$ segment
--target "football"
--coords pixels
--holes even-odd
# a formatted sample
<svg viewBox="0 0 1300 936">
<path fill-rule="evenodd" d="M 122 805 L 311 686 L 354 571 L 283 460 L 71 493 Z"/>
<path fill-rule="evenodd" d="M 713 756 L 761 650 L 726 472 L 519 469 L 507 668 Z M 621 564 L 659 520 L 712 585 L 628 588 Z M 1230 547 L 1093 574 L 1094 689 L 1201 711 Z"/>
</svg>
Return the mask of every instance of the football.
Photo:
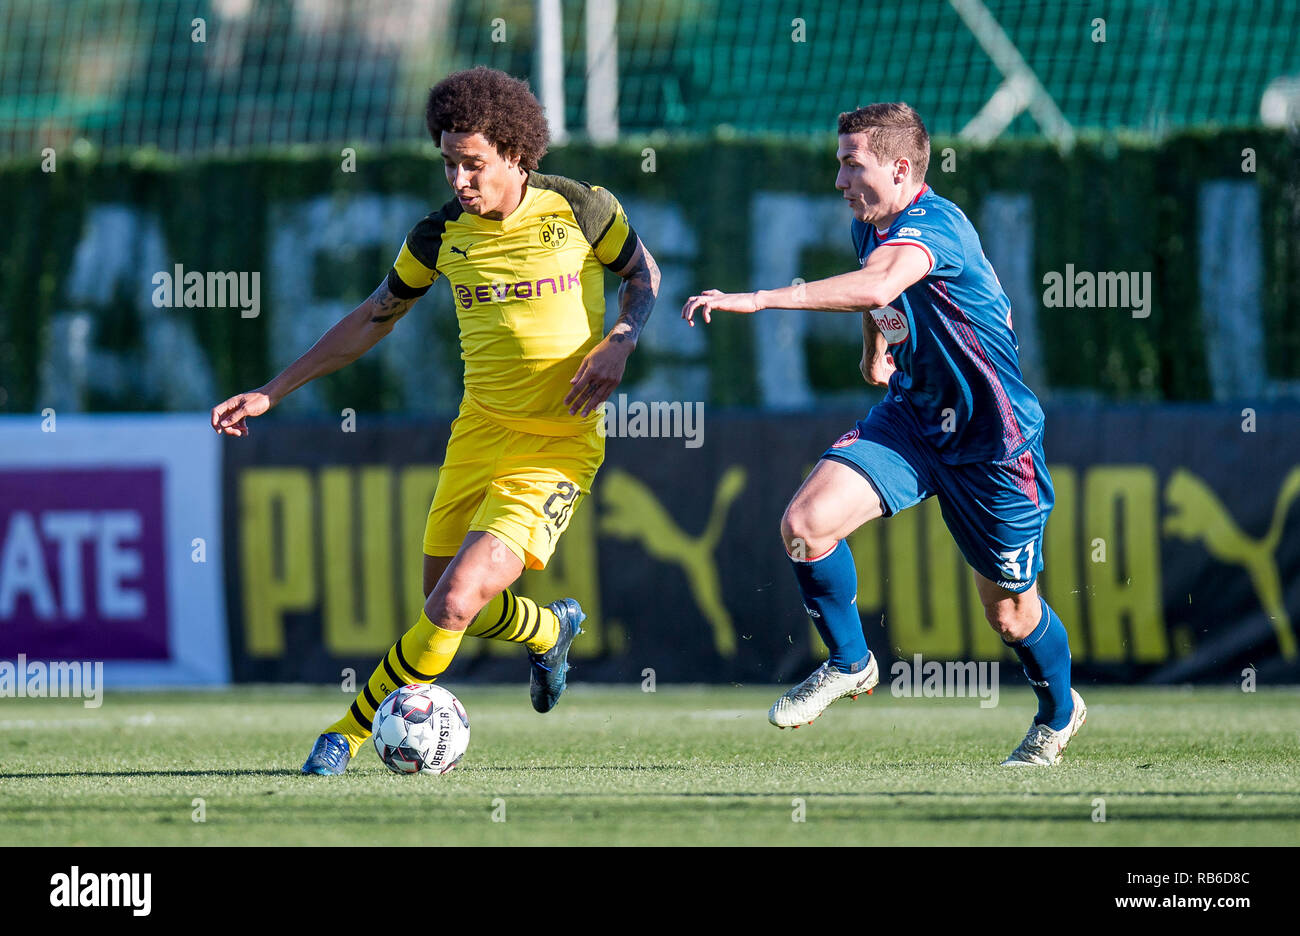
<svg viewBox="0 0 1300 936">
<path fill-rule="evenodd" d="M 470 735 L 469 719 L 464 706 L 454 694 L 440 686 L 413 684 L 400 687 L 388 695 L 377 709 L 373 727 L 373 740 L 380 759 L 390 770 L 402 774 L 424 773 L 445 774 L 455 767 L 467 749 Z"/>
</svg>

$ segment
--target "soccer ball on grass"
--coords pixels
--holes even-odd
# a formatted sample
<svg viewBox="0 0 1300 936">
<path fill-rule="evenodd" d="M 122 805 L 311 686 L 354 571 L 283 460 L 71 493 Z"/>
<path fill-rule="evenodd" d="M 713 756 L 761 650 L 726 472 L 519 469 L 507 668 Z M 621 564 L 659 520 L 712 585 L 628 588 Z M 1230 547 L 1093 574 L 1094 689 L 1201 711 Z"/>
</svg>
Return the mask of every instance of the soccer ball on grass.
<svg viewBox="0 0 1300 936">
<path fill-rule="evenodd" d="M 388 695 L 377 709 L 373 725 L 373 740 L 380 759 L 390 770 L 400 774 L 422 773 L 445 774 L 455 767 L 467 749 L 470 733 L 468 716 L 462 704 L 450 691 L 435 685 L 412 684 L 400 687 Z"/>
</svg>

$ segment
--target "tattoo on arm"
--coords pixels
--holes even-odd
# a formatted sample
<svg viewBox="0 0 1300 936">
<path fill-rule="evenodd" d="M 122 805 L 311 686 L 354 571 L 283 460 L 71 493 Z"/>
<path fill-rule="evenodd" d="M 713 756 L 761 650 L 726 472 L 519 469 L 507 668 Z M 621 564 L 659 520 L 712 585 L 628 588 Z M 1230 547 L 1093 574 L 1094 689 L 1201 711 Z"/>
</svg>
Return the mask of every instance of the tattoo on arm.
<svg viewBox="0 0 1300 936">
<path fill-rule="evenodd" d="M 403 299 L 392 294 L 388 288 L 387 281 L 383 281 L 375 290 L 367 300 L 372 310 L 371 322 L 379 324 L 386 323 L 400 317 L 406 313 L 418 298 Z"/>
<path fill-rule="evenodd" d="M 654 306 L 660 280 L 659 270 L 653 258 L 642 246 L 642 261 L 626 274 L 619 289 L 620 314 L 609 340 L 614 343 L 636 341 Z"/>
</svg>

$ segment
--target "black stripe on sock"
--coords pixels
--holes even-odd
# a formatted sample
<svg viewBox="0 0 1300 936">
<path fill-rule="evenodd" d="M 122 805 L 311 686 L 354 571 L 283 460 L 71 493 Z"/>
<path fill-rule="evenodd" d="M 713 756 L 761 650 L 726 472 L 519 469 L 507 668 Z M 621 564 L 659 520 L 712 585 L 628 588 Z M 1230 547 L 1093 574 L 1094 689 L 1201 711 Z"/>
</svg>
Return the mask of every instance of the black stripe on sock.
<svg viewBox="0 0 1300 936">
<path fill-rule="evenodd" d="M 503 608 L 503 620 L 501 624 L 483 635 L 485 639 L 496 639 L 509 627 L 513 619 L 517 603 L 512 593 L 508 589 L 504 593 L 506 596 L 506 608 L 508 608 L 508 612 Z"/>
<path fill-rule="evenodd" d="M 367 705 L 369 705 L 372 711 L 377 711 L 380 702 L 375 700 L 368 684 L 363 687 L 363 695 Z"/>
<path fill-rule="evenodd" d="M 500 639 L 507 641 L 513 641 L 522 628 L 524 622 L 526 622 L 528 611 L 527 599 L 518 599 L 517 604 L 518 610 L 516 615 L 512 619 L 510 626 L 500 635 Z"/>
<path fill-rule="evenodd" d="M 535 607 L 534 603 L 530 600 L 526 598 L 521 598 L 518 603 L 522 606 L 522 612 L 518 615 L 519 623 L 517 627 L 512 629 L 509 637 L 506 639 L 512 642 L 517 642 L 520 636 L 529 625 L 532 615 L 529 609 Z"/>
<path fill-rule="evenodd" d="M 493 626 L 493 628 L 498 627 L 510 619 L 509 610 L 511 606 L 513 596 L 509 589 L 503 589 L 503 605 L 502 610 L 497 622 Z"/>
<path fill-rule="evenodd" d="M 397 646 L 393 646 L 385 655 L 385 660 L 388 665 L 402 677 L 402 685 L 421 682 L 412 672 L 402 666 L 400 659 L 400 654 L 393 654 Z"/>
<path fill-rule="evenodd" d="M 502 618 L 498 622 L 488 629 L 480 636 L 485 639 L 492 639 L 496 638 L 505 630 L 510 626 L 511 618 L 506 612 L 505 607 L 503 607 Z M 503 604 L 508 607 L 510 603 L 508 599 Z"/>
<path fill-rule="evenodd" d="M 417 679 L 417 681 L 428 682 L 432 682 L 434 677 L 421 672 L 409 664 L 404 655 L 401 648 L 401 641 L 399 640 L 394 646 L 396 658 L 400 666 Z"/>
<path fill-rule="evenodd" d="M 520 637 L 529 626 L 530 622 L 534 618 L 533 610 L 536 606 L 531 602 L 523 604 L 523 612 L 520 625 L 511 635 L 509 639 L 513 642 L 520 642 Z M 538 620 L 534 623 L 540 623 L 540 615 L 537 615 Z"/>
<path fill-rule="evenodd" d="M 396 687 L 400 687 L 406 685 L 407 681 L 399 677 L 390 663 L 386 654 L 383 660 L 383 665 L 385 670 L 394 681 Z"/>
<path fill-rule="evenodd" d="M 537 618 L 531 630 L 527 636 L 518 641 L 525 644 L 533 639 L 539 631 L 542 618 L 542 614 L 541 613 L 543 609 L 539 605 L 538 609 Z"/>
<path fill-rule="evenodd" d="M 352 716 L 357 723 L 367 731 L 371 731 L 373 727 L 373 723 L 371 719 L 366 717 L 362 712 L 355 699 L 350 708 Z"/>
</svg>

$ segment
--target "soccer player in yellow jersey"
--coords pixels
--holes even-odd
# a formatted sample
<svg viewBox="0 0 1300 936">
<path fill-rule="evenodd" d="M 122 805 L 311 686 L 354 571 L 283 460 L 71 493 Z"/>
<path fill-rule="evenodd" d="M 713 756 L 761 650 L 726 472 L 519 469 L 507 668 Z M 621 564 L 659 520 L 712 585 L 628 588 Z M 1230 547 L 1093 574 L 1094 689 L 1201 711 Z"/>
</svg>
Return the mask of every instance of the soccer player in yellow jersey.
<svg viewBox="0 0 1300 936">
<path fill-rule="evenodd" d="M 600 406 L 616 388 L 658 292 L 659 272 L 613 195 L 600 187 L 536 171 L 549 139 L 543 110 L 524 82 L 485 67 L 452 74 L 431 90 L 425 115 L 429 131 L 441 150 L 453 199 L 412 227 L 386 279 L 371 296 L 268 384 L 213 407 L 212 426 L 227 435 L 247 436 L 247 418 L 263 414 L 294 389 L 352 362 L 382 338 L 439 277 L 448 280 L 460 324 L 465 392 L 452 432 L 425 530 L 423 575 L 426 603 L 418 622 L 388 651 L 346 713 L 317 739 L 303 773 L 340 774 L 369 734 L 376 709 L 388 692 L 407 683 L 429 683 L 445 670 L 465 635 L 523 643 L 530 653 L 532 706 L 541 713 L 552 709 L 564 688 L 568 649 L 585 616 L 576 601 L 567 597 L 544 607 L 509 590 L 525 568 L 543 569 L 604 459 Z M 603 336 L 605 268 L 621 276 L 618 322 Z"/>
</svg>

